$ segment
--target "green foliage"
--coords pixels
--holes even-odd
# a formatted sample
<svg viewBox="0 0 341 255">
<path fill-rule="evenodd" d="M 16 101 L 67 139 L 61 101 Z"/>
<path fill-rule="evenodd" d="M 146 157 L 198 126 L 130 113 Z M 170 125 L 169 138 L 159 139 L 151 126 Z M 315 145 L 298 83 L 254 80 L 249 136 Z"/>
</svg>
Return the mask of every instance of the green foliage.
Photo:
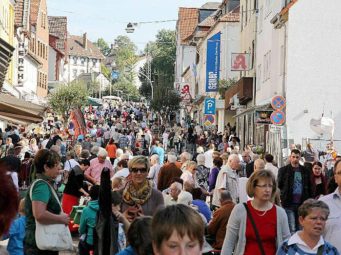
<svg viewBox="0 0 341 255">
<path fill-rule="evenodd" d="M 234 79 L 220 80 L 219 81 L 219 86 L 218 90 L 220 94 L 222 99 L 225 99 L 225 92 L 232 86 L 237 82 L 237 80 L 233 78 Z"/>
<path fill-rule="evenodd" d="M 102 63 L 101 64 L 101 71 L 106 78 L 110 80 L 111 78 L 111 70 L 108 68 Z"/>
<path fill-rule="evenodd" d="M 122 91 L 118 93 L 124 98 L 128 98 L 128 94 L 129 95 L 129 99 L 134 101 L 138 101 L 140 97 L 137 89 L 134 85 L 134 84 L 129 81 L 126 77 L 122 76 L 113 84 L 112 89 L 112 95 L 119 95 L 117 94 L 118 92 L 116 91 Z"/>
<path fill-rule="evenodd" d="M 104 56 L 108 56 L 109 55 L 111 50 L 109 46 L 105 41 L 103 38 L 99 38 L 96 43 L 95 41 L 94 43 L 100 50 Z"/>
<path fill-rule="evenodd" d="M 154 111 L 161 112 L 165 113 L 167 115 L 171 113 L 171 112 L 178 111 L 180 108 L 181 97 L 179 95 L 174 89 L 164 91 L 160 90 L 156 90 L 155 97 L 156 95 L 156 99 L 154 99 L 151 103 L 151 107 Z"/>
<path fill-rule="evenodd" d="M 152 108 L 158 111 L 162 110 L 165 111 L 175 111 L 179 109 L 180 98 L 174 90 L 174 64 L 176 57 L 176 36 L 175 31 L 163 29 L 159 31 L 154 42 L 148 43 L 145 49 L 145 53 L 147 57 L 151 58 L 151 80 L 153 81 L 154 95 L 153 101 L 151 103 Z M 146 76 L 140 74 L 139 78 L 142 84 L 139 90 L 141 95 L 145 96 L 147 98 L 151 99 L 151 91 L 150 82 L 144 77 Z M 147 64 L 142 68 L 140 73 L 147 75 Z"/>
<path fill-rule="evenodd" d="M 137 47 L 127 36 L 118 36 L 115 40 L 115 46 L 112 53 L 114 56 L 115 61 L 117 68 L 117 70 L 121 73 L 132 70 L 138 59 L 138 56 L 136 55 Z"/>
<path fill-rule="evenodd" d="M 65 120 L 72 109 L 76 108 L 80 108 L 86 105 L 87 102 L 88 92 L 85 85 L 80 82 L 72 82 L 67 85 L 62 85 L 59 87 L 49 95 L 48 102 L 49 106 L 57 113 L 63 116 L 64 120 Z"/>
</svg>

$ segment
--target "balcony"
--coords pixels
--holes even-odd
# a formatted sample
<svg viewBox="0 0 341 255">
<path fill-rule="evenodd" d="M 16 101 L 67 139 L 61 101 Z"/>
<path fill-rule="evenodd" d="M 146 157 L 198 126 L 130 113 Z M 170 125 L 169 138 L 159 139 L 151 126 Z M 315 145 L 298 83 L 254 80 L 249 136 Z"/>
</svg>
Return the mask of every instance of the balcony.
<svg viewBox="0 0 341 255">
<path fill-rule="evenodd" d="M 233 103 L 233 96 L 237 94 L 239 101 L 240 104 L 244 105 L 251 100 L 252 100 L 253 94 L 253 78 L 251 77 L 243 77 L 240 79 L 232 86 L 225 92 L 225 104 L 226 108 L 230 108 L 230 107 Z"/>
</svg>

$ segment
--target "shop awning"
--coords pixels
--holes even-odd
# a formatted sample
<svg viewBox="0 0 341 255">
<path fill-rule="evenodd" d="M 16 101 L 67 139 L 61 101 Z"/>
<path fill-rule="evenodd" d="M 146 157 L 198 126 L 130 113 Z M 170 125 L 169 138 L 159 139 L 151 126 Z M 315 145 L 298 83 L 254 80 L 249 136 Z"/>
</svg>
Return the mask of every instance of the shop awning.
<svg viewBox="0 0 341 255">
<path fill-rule="evenodd" d="M 2 39 L 0 37 L 0 88 L 1 90 L 8 68 L 9 64 L 11 60 L 12 55 L 15 48 Z"/>
<path fill-rule="evenodd" d="M 12 122 L 13 120 L 17 120 L 17 122 L 23 122 L 28 124 L 31 123 L 38 123 L 43 121 L 43 114 L 45 111 L 46 107 L 27 102 L 21 99 L 16 98 L 12 96 L 4 94 L 0 94 L 0 119 L 10 118 Z M 20 124 L 22 123 L 17 123 Z"/>
</svg>

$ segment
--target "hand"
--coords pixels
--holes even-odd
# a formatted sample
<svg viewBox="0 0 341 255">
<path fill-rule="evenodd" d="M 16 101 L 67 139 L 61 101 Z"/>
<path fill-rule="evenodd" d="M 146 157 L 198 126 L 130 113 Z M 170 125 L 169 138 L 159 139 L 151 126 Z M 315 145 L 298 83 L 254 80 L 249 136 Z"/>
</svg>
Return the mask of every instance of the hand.
<svg viewBox="0 0 341 255">
<path fill-rule="evenodd" d="M 63 211 L 60 215 L 61 223 L 66 224 L 64 225 L 68 225 L 70 220 L 70 219 L 69 215 L 64 213 Z"/>
</svg>

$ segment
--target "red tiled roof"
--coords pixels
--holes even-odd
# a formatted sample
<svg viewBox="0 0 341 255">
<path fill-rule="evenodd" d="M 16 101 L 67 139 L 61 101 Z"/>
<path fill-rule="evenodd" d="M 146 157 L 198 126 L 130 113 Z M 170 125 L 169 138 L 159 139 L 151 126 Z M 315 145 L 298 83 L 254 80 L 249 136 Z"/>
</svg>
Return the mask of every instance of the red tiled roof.
<svg viewBox="0 0 341 255">
<path fill-rule="evenodd" d="M 235 13 L 229 12 L 231 13 L 228 13 L 223 16 L 219 19 L 219 21 L 224 22 L 238 22 L 240 21 L 240 17 L 239 13 Z"/>
<path fill-rule="evenodd" d="M 289 9 L 299 0 L 290 0 L 292 1 L 288 4 L 281 10 L 280 15 L 280 16 L 284 15 L 289 12 Z"/>
<path fill-rule="evenodd" d="M 54 36 L 58 38 L 56 42 L 56 48 L 62 52 L 65 53 L 65 42 L 67 39 L 67 17 L 61 16 L 48 16 L 49 30 L 49 34 Z"/>
<path fill-rule="evenodd" d="M 21 27 L 23 24 L 23 20 L 24 4 L 24 0 L 18 0 L 16 1 L 15 10 L 15 26 L 17 27 Z"/>
<path fill-rule="evenodd" d="M 87 47 L 85 50 L 83 43 L 83 37 L 81 36 L 77 36 L 71 35 L 67 38 L 68 54 L 69 55 L 86 57 L 100 59 L 104 59 L 104 57 L 100 50 L 91 42 L 87 39 Z"/>
<path fill-rule="evenodd" d="M 40 2 L 40 0 L 31 0 L 30 11 L 30 24 L 32 25 L 36 25 L 38 17 L 39 8 Z"/>
<path fill-rule="evenodd" d="M 188 8 L 180 7 L 179 10 L 178 17 L 177 30 L 179 34 L 180 32 L 180 40 L 181 44 L 187 43 L 186 42 L 186 38 L 188 38 L 194 31 L 195 30 L 198 23 L 199 16 L 199 12 L 197 8 Z"/>
</svg>

